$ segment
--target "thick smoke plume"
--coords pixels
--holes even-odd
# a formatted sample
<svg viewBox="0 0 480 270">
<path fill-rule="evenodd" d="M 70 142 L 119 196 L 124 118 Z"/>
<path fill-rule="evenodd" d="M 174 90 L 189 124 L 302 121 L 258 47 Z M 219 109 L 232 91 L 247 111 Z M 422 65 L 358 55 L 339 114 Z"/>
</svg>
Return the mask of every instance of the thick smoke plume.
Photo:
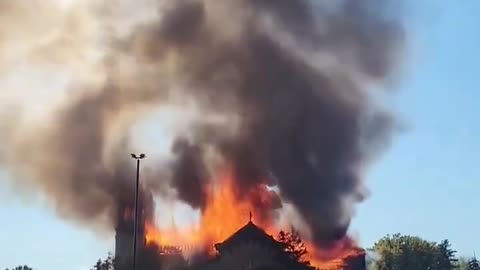
<svg viewBox="0 0 480 270">
<path fill-rule="evenodd" d="M 356 204 L 365 198 L 365 190 L 361 173 L 370 160 L 390 138 L 393 124 L 390 115 L 381 110 L 374 100 L 376 90 L 395 75 L 397 61 L 404 42 L 403 27 L 386 1 L 374 0 L 364 1 L 250 0 L 157 1 L 119 1 L 114 5 L 85 5 L 81 17 L 75 7 L 66 18 L 79 18 L 76 25 L 100 25 L 102 40 L 93 38 L 89 35 L 73 35 L 72 39 L 82 37 L 82 43 L 76 43 L 75 52 L 97 49 L 102 56 L 81 79 L 73 75 L 74 96 L 62 101 L 42 129 L 26 128 L 29 133 L 13 124 L 4 125 L 3 161 L 8 170 L 24 175 L 21 185 L 29 185 L 40 189 L 51 201 L 62 216 L 94 224 L 102 220 L 113 225 L 121 204 L 131 200 L 133 163 L 126 159 L 131 148 L 128 130 L 131 124 L 141 119 L 141 114 L 166 106 L 194 107 L 196 112 L 186 131 L 178 134 L 172 147 L 173 160 L 159 165 L 159 169 L 146 176 L 145 190 L 161 196 L 173 196 L 201 210 L 206 204 L 207 185 L 221 168 L 232 168 L 239 198 L 267 185 L 278 187 L 281 201 L 293 204 L 308 226 L 313 239 L 319 246 L 327 247 L 345 236 Z M 275 208 L 281 207 L 281 203 L 262 205 L 260 201 L 258 211 L 264 214 Z M 142 18 L 134 22 L 126 22 L 137 9 Z M 138 7 L 143 5 L 159 12 L 153 15 Z M 69 61 L 76 62 L 82 59 L 69 57 Z M 48 55 L 49 50 L 43 50 L 40 55 Z M 50 43 L 54 49 L 59 43 Z"/>
</svg>

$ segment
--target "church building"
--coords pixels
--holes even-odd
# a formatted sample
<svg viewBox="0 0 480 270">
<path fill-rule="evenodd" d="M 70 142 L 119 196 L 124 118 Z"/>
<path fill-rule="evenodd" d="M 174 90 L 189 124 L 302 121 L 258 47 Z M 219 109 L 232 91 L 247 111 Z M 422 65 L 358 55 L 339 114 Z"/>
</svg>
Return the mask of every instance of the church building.
<svg viewBox="0 0 480 270">
<path fill-rule="evenodd" d="M 279 270 L 283 269 L 302 270 L 309 270 L 310 268 L 298 263 L 292 261 L 285 253 L 282 245 L 271 236 L 267 234 L 260 228 L 250 221 L 231 236 L 223 242 L 215 244 L 215 248 L 217 252 L 217 256 L 203 265 L 196 267 L 196 269 L 203 270 L 217 270 L 224 269 L 235 270 L 246 269 L 265 270 L 274 269 Z"/>
<path fill-rule="evenodd" d="M 283 244 L 276 240 L 262 229 L 253 223 L 251 219 L 248 223 L 222 242 L 214 245 L 216 255 L 212 258 L 198 261 L 192 265 L 188 265 L 182 256 L 181 251 L 175 252 L 170 252 L 166 255 L 159 251 L 164 250 L 159 247 L 146 245 L 143 228 L 143 222 L 139 222 L 138 231 L 139 236 L 137 246 L 139 255 L 137 269 L 142 270 L 170 269 L 179 270 L 314 270 L 314 267 L 293 260 L 289 254 L 285 252 Z M 132 267 L 132 250 L 133 238 L 132 233 L 133 229 L 132 218 L 123 218 L 117 227 L 116 235 L 115 264 L 115 270 L 130 270 Z M 363 252 L 359 252 L 352 256 L 344 259 L 330 268 L 321 270 L 366 270 L 365 255 Z"/>
</svg>

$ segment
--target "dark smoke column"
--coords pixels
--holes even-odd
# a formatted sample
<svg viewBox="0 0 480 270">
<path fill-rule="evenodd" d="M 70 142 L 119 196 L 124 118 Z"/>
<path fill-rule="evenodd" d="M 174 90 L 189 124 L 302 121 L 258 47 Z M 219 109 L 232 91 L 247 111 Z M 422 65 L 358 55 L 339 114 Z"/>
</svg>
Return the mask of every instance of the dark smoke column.
<svg viewBox="0 0 480 270">
<path fill-rule="evenodd" d="M 179 198 L 195 208 L 203 208 L 206 194 L 205 188 L 214 177 L 208 175 L 218 159 L 233 170 L 237 195 L 245 196 L 263 185 L 272 184 L 278 187 L 282 201 L 292 204 L 305 222 L 317 247 L 338 250 L 340 245 L 346 245 L 346 237 L 356 204 L 365 200 L 366 190 L 363 180 L 365 168 L 389 143 L 395 128 L 394 117 L 380 106 L 377 97 L 384 97 L 383 87 L 395 77 L 404 42 L 404 28 L 397 13 L 399 1 L 369 0 L 318 1 L 312 0 L 178 0 L 165 2 L 160 20 L 139 27 L 124 44 L 127 54 L 132 52 L 146 65 L 169 66 L 167 77 L 171 78 L 171 102 L 185 106 L 185 100 L 193 100 L 199 112 L 186 137 L 178 136 L 173 151 L 176 158 L 171 170 L 169 183 Z M 269 205 L 254 210 L 268 217 Z M 209 120 L 214 116 L 222 116 L 220 121 Z"/>
<path fill-rule="evenodd" d="M 177 198 L 198 209 L 205 207 L 207 188 L 218 167 L 231 167 L 235 176 L 235 189 L 240 197 L 273 182 L 278 187 L 282 201 L 292 204 L 307 224 L 317 247 L 336 247 L 347 231 L 356 205 L 365 198 L 363 171 L 390 140 L 394 124 L 392 117 L 378 106 L 377 101 L 386 94 L 377 92 L 395 76 L 404 43 L 404 29 L 396 7 L 401 1 L 375 0 L 346 0 L 336 1 L 302 0 L 174 0 L 170 1 L 142 1 L 158 4 L 159 16 L 132 27 L 125 34 L 122 22 L 118 36 L 112 31 L 113 39 L 105 49 L 105 83 L 71 98 L 57 110 L 51 125 L 34 132 L 5 132 L 13 137 L 5 145 L 9 156 L 7 165 L 16 173 L 28 175 L 15 179 L 28 190 L 35 186 L 48 197 L 60 217 L 96 227 L 100 225 L 117 230 L 117 260 L 132 260 L 133 230 L 141 235 L 142 225 L 134 230 L 134 185 L 129 176 L 130 164 L 122 153 L 129 148 L 130 141 L 128 137 L 118 141 L 111 135 L 116 128 L 133 120 L 142 120 L 146 113 L 131 109 L 140 107 L 153 110 L 166 105 L 185 109 L 194 103 L 195 116 L 178 135 L 173 152 L 176 162 L 165 164 L 158 176 L 145 176 L 140 197 L 144 218 L 151 223 L 153 216 L 153 195 L 169 197 L 172 188 Z M 267 217 L 271 206 L 259 204 L 255 212 Z"/>
</svg>

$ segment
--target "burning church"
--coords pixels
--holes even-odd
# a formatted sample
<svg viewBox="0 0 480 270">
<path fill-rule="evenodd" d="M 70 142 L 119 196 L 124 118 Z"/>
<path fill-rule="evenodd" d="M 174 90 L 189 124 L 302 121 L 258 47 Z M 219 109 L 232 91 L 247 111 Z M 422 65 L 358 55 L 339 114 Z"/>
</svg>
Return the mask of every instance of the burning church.
<svg viewBox="0 0 480 270">
<path fill-rule="evenodd" d="M 139 270 L 167 270 L 188 269 L 193 270 L 250 269 L 347 270 L 365 270 L 365 255 L 363 251 L 355 246 L 349 238 L 345 238 L 338 243 L 342 244 L 338 251 L 324 250 L 333 253 L 324 258 L 315 258 L 315 244 L 305 242 L 309 250 L 308 264 L 300 262 L 292 257 L 284 243 L 273 237 L 271 233 L 278 231 L 274 227 L 270 216 L 259 215 L 258 220 L 261 226 L 254 223 L 250 211 L 250 219 L 247 224 L 244 213 L 256 207 L 256 198 L 261 198 L 264 204 L 270 205 L 276 197 L 271 195 L 269 190 L 259 189 L 241 199 L 235 191 L 233 172 L 226 172 L 217 181 L 218 187 L 210 191 L 207 200 L 207 204 L 202 214 L 198 229 L 181 230 L 169 228 L 160 230 L 154 223 L 151 214 L 152 201 L 145 190 L 140 193 L 138 222 L 137 229 L 137 266 Z M 117 221 L 115 241 L 115 270 L 130 270 L 133 264 L 134 218 L 133 207 L 124 207 Z"/>
<path fill-rule="evenodd" d="M 259 269 L 312 270 L 316 269 L 323 270 L 364 270 L 366 269 L 364 252 L 360 250 L 353 255 L 316 266 L 312 265 L 308 261 L 303 262 L 297 260 L 285 249 L 285 245 L 274 238 L 256 225 L 250 220 L 248 223 L 222 242 L 215 244 L 217 255 L 203 267 L 199 268 L 203 270 L 218 269 Z"/>
<path fill-rule="evenodd" d="M 213 253 L 203 253 L 203 257 L 189 262 L 184 256 L 182 249 L 171 246 L 163 246 L 159 243 L 147 245 L 145 230 L 140 228 L 138 232 L 140 236 L 138 244 L 139 255 L 138 270 L 157 270 L 166 269 L 173 270 L 180 269 L 203 270 L 221 270 L 225 269 L 238 270 L 250 269 L 255 270 L 281 269 L 290 270 L 366 270 L 364 250 L 358 249 L 352 249 L 349 254 L 345 254 L 344 257 L 317 265 L 312 265 L 308 262 L 299 261 L 291 256 L 284 243 L 277 240 L 255 224 L 251 220 L 223 241 L 215 244 Z M 132 253 L 133 235 L 131 226 L 117 229 L 115 257 L 116 261 L 115 270 L 129 270 L 132 266 Z"/>
<path fill-rule="evenodd" d="M 0 161 L 15 178 L 16 190 L 39 191 L 60 217 L 96 232 L 116 232 L 117 270 L 128 265 L 132 250 L 131 225 L 134 184 L 133 165 L 128 155 L 131 149 L 143 149 L 157 158 L 147 158 L 141 178 L 143 201 L 138 244 L 142 261 L 157 265 L 158 253 L 176 254 L 175 249 L 164 252 L 153 247 L 193 247 L 194 251 L 210 251 L 216 242 L 221 263 L 229 254 L 237 234 L 255 238 L 253 250 L 261 249 L 276 258 L 275 243 L 259 231 L 275 232 L 276 226 L 299 225 L 315 266 L 326 260 L 342 258 L 357 247 L 348 232 L 357 204 L 366 199 L 368 192 L 364 179 L 367 168 L 392 140 L 396 126 L 395 117 L 380 102 L 391 92 L 384 90 L 396 77 L 405 41 L 405 34 L 397 2 L 378 0 L 311 1 L 307 0 L 199 0 L 104 1 L 85 0 L 64 16 L 59 29 L 44 39 L 37 36 L 21 40 L 43 40 L 46 44 L 33 44 L 35 64 L 48 64 L 46 70 L 55 70 L 62 79 L 48 84 L 66 88 L 64 93 L 43 121 L 1 124 Z M 155 222 L 168 218 L 155 211 L 154 198 L 187 207 L 199 217 L 181 228 L 160 228 Z M 250 210 L 256 214 L 255 224 L 245 224 L 245 216 Z M 19 120 L 26 114 L 20 109 L 38 106 L 20 106 Z M 256 243 L 264 243 L 272 248 L 265 251 Z M 149 127 L 140 132 L 138 126 L 144 124 Z M 69 61 L 57 56 L 61 51 Z M 57 78 L 40 73 L 39 77 Z M 22 1 L 8 1 L 13 6 Z M 51 9 L 58 13 L 64 7 Z M 359 270 L 364 260 L 358 259 Z"/>
</svg>

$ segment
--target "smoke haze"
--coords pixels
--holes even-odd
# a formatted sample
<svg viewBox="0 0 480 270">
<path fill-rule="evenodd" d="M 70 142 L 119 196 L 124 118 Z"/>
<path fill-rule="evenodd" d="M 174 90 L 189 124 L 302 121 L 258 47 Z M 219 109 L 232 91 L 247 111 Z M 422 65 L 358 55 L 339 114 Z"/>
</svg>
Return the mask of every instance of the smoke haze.
<svg viewBox="0 0 480 270">
<path fill-rule="evenodd" d="M 202 210 L 206 202 L 206 186 L 221 168 L 232 167 L 238 196 L 249 196 L 266 185 L 279 187 L 276 203 L 265 205 L 259 200 L 257 212 L 264 217 L 283 203 L 291 203 L 307 225 L 314 241 L 319 247 L 328 247 L 345 236 L 353 214 L 354 206 L 366 197 L 362 173 L 369 162 L 391 139 L 394 121 L 372 98 L 383 84 L 395 76 L 405 37 L 401 22 L 389 8 L 388 1 L 373 0 L 365 1 L 345 0 L 330 4 L 322 1 L 292 0 L 238 0 L 114 1 L 102 4 L 86 1 L 82 4 L 65 1 L 46 1 L 35 8 L 30 1 L 11 1 L 0 3 L 0 23 L 17 27 L 0 32 L 0 70 L 1 100 L 16 109 L 0 110 L 0 136 L 4 143 L 0 150 L 0 162 L 15 178 L 15 185 L 42 192 L 60 216 L 84 224 L 114 227 L 120 208 L 132 201 L 134 166 L 128 155 L 131 149 L 131 127 L 151 112 L 166 107 L 191 108 L 195 113 L 175 135 L 171 160 L 162 162 L 142 179 L 146 193 L 177 199 Z M 43 71 L 39 85 L 19 85 L 18 70 L 26 69 L 25 78 Z M 41 27 L 32 30 L 22 18 L 36 19 L 31 14 L 33 8 L 42 10 L 46 20 L 39 20 Z M 44 101 L 43 108 L 33 105 Z"/>
</svg>

